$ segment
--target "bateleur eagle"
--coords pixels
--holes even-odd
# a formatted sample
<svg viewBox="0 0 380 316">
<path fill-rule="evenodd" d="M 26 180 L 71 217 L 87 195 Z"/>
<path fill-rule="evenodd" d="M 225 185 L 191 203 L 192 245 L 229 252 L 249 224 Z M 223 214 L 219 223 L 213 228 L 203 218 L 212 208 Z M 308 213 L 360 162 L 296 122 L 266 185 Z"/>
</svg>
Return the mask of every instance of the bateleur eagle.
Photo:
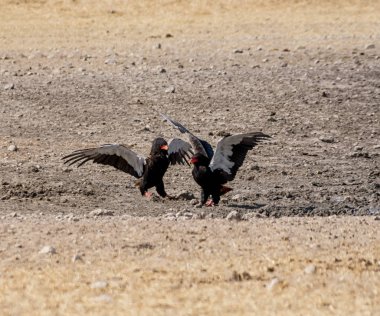
<svg viewBox="0 0 380 316">
<path fill-rule="evenodd" d="M 201 188 L 201 205 L 205 205 L 209 206 L 218 204 L 220 200 L 220 196 L 232 190 L 232 189 L 223 185 L 235 179 L 237 172 L 243 163 L 248 151 L 254 148 L 260 142 L 270 138 L 271 137 L 261 132 L 254 132 L 232 135 L 224 137 L 218 142 L 214 153 L 212 146 L 207 142 L 196 137 L 188 130 L 184 126 L 165 115 L 161 114 L 163 118 L 182 133 L 187 135 L 195 153 L 192 157 L 190 161 L 194 166 L 192 172 L 193 177 L 196 182 Z M 210 195 L 212 199 L 207 201 Z"/>
<path fill-rule="evenodd" d="M 136 153 L 126 146 L 119 144 L 106 144 L 96 148 L 91 148 L 78 150 L 62 158 L 65 164 L 72 165 L 78 162 L 78 168 L 88 161 L 101 164 L 113 166 L 117 169 L 125 172 L 139 179 L 136 184 L 139 188 L 142 195 L 151 196 L 147 189 L 155 187 L 158 194 L 162 197 L 167 197 L 163 181 L 163 177 L 167 170 L 170 164 L 189 164 L 188 160 L 193 153 L 190 144 L 180 139 L 176 138 L 172 139 L 168 142 L 164 139 L 160 137 L 154 140 L 151 148 L 150 155 L 146 158 Z"/>
</svg>

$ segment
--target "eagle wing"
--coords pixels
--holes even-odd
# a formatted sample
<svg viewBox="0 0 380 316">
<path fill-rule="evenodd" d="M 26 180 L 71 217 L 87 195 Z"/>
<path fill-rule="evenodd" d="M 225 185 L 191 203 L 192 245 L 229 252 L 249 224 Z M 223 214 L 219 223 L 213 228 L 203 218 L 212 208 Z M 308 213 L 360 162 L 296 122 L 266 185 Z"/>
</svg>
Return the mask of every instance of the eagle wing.
<svg viewBox="0 0 380 316">
<path fill-rule="evenodd" d="M 99 147 L 78 150 L 62 158 L 65 164 L 74 165 L 72 164 L 78 163 L 78 167 L 91 160 L 95 163 L 112 166 L 137 178 L 142 177 L 146 160 L 144 157 L 140 156 L 126 146 L 118 144 L 106 144 Z"/>
<path fill-rule="evenodd" d="M 269 136 L 260 132 L 254 132 L 252 133 L 238 134 L 222 138 L 218 143 L 216 149 L 215 154 L 209 165 L 210 169 L 214 172 L 218 172 L 224 182 L 231 181 L 235 178 L 238 170 L 242 165 L 249 150 L 253 149 L 259 142 L 269 139 Z"/>
<path fill-rule="evenodd" d="M 174 165 L 178 163 L 178 164 L 182 164 L 186 163 L 189 166 L 188 159 L 190 159 L 190 154 L 193 155 L 192 146 L 187 142 L 177 138 L 174 138 L 169 140 L 168 145 L 169 149 L 168 150 L 168 154 L 170 162 Z"/>
<path fill-rule="evenodd" d="M 164 119 L 166 121 L 173 126 L 178 129 L 181 133 L 186 134 L 195 152 L 195 154 L 201 154 L 210 159 L 212 158 L 214 153 L 213 152 L 212 146 L 207 142 L 203 140 L 202 140 L 195 136 L 186 128 L 181 124 L 173 120 L 169 117 L 167 115 L 161 114 L 161 115 Z"/>
</svg>

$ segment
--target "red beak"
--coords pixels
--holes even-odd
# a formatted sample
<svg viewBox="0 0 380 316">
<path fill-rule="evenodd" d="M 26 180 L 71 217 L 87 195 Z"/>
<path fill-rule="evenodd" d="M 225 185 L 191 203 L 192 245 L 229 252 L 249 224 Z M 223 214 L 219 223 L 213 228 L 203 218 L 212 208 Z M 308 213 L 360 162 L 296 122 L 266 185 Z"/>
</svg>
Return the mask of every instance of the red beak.
<svg viewBox="0 0 380 316">
<path fill-rule="evenodd" d="M 193 157 L 192 157 L 189 162 L 191 163 L 189 164 L 193 164 L 197 162 L 199 160 L 197 158 Z"/>
<path fill-rule="evenodd" d="M 167 151 L 168 149 L 168 145 L 163 145 L 159 148 L 162 150 L 166 150 Z"/>
</svg>

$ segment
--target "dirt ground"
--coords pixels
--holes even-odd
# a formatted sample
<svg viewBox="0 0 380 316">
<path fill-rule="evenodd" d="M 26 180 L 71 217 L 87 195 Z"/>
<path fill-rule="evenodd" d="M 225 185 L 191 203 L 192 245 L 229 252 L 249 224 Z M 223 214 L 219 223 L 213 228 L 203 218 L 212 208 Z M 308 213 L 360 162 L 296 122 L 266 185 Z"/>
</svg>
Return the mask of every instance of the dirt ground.
<svg viewBox="0 0 380 316">
<path fill-rule="evenodd" d="M 2 315 L 222 315 L 226 314 L 295 315 L 380 315 L 380 106 L 380 1 L 151 1 L 86 1 L 0 0 L 0 309 Z M 273 139 L 251 151 L 232 185 L 234 190 L 224 197 L 218 207 L 198 208 L 193 205 L 199 194 L 188 167 L 174 166 L 164 178 L 168 193 L 178 196 L 179 200 L 145 199 L 140 196 L 131 176 L 108 167 L 91 164 L 79 168 L 63 166 L 61 158 L 74 150 L 109 143 L 122 143 L 147 156 L 152 139 L 158 135 L 170 138 L 179 134 L 159 118 L 159 111 L 168 114 L 214 145 L 224 132 L 264 131 Z M 240 220 L 225 219 L 234 210 Z M 44 246 L 52 246 L 55 250 L 40 253 Z"/>
</svg>

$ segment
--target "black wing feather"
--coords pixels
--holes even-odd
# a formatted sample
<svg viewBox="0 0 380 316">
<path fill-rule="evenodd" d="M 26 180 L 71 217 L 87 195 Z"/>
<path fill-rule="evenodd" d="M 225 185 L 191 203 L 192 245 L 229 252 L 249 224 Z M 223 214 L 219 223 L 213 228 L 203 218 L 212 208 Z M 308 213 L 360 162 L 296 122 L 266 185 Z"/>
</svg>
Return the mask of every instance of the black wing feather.
<svg viewBox="0 0 380 316">
<path fill-rule="evenodd" d="M 74 151 L 74 152 L 62 158 L 65 164 L 72 165 L 78 163 L 78 167 L 79 167 L 91 160 L 95 163 L 112 166 L 117 169 L 127 173 L 137 178 L 141 177 L 145 167 L 144 158 L 139 156 L 124 145 L 112 144 L 114 145 L 106 144 L 108 145 L 103 145 L 97 148 L 91 148 Z"/>
<path fill-rule="evenodd" d="M 271 137 L 260 132 L 252 133 L 238 135 L 234 135 L 223 138 L 218 144 L 216 152 L 213 160 L 210 164 L 210 167 L 214 172 L 219 174 L 222 184 L 234 180 L 235 177 L 239 169 L 242 165 L 247 155 L 248 151 L 252 150 L 256 145 L 262 141 L 266 140 Z M 237 143 L 233 143 L 229 144 L 230 140 L 229 137 L 238 137 L 241 136 L 241 140 Z M 230 145 L 231 152 L 228 150 Z"/>
<path fill-rule="evenodd" d="M 181 124 L 180 123 L 175 121 L 169 117 L 163 114 L 160 115 L 170 124 L 179 130 L 181 133 L 186 134 L 196 154 L 201 154 L 208 157 L 210 159 L 212 158 L 213 154 L 213 150 L 211 145 L 207 142 L 203 140 L 202 140 L 195 136 L 186 128 Z"/>
</svg>

